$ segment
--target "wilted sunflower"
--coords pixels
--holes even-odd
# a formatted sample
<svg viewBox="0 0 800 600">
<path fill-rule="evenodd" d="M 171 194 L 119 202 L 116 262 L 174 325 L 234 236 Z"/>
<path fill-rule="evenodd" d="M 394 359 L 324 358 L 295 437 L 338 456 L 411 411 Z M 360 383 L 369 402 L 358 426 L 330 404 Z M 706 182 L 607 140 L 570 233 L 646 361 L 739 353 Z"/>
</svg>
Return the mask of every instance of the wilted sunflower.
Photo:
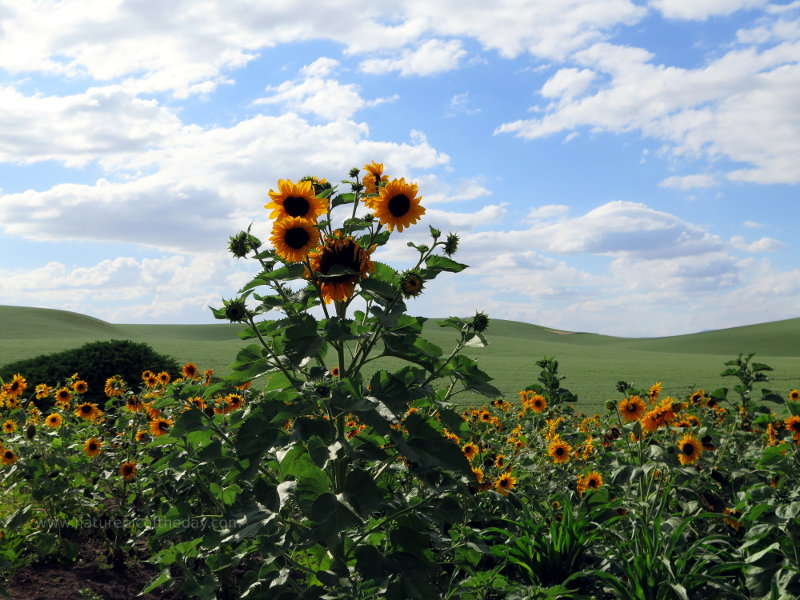
<svg viewBox="0 0 800 600">
<path fill-rule="evenodd" d="M 515 486 L 517 479 L 511 475 L 506 473 L 497 478 L 494 485 L 495 489 L 504 496 L 508 494 L 511 489 Z"/>
<path fill-rule="evenodd" d="M 678 443 L 678 449 L 679 451 L 678 458 L 681 465 L 688 465 L 695 464 L 699 459 L 704 450 L 701 441 L 692 435 L 690 434 L 685 434 Z"/>
<path fill-rule="evenodd" d="M 135 477 L 137 472 L 137 466 L 135 462 L 131 461 L 127 461 L 119 467 L 119 474 L 123 477 L 124 481 L 128 482 L 132 481 Z"/>
<path fill-rule="evenodd" d="M 181 367 L 181 372 L 184 378 L 188 380 L 194 380 L 198 375 L 199 370 L 196 364 L 192 362 L 187 362 Z"/>
<path fill-rule="evenodd" d="M 53 413 L 48 415 L 45 419 L 45 424 L 49 427 L 53 429 L 57 429 L 63 424 L 63 419 L 61 415 L 57 413 Z"/>
<path fill-rule="evenodd" d="M 82 403 L 76 407 L 75 415 L 84 420 L 93 421 L 99 418 L 103 413 L 95 403 Z"/>
<path fill-rule="evenodd" d="M 553 459 L 554 463 L 564 463 L 569 462 L 572 451 L 572 447 L 560 438 L 556 437 L 548 446 L 548 455 Z"/>
<path fill-rule="evenodd" d="M 328 200 L 324 198 L 317 198 L 311 181 L 299 181 L 296 185 L 290 180 L 282 180 L 278 181 L 279 192 L 270 190 L 269 195 L 272 201 L 264 206 L 267 210 L 272 209 L 270 218 L 279 220 L 296 217 L 307 219 L 314 221 L 328 211 Z"/>
<path fill-rule="evenodd" d="M 4 448 L 1 455 L 0 460 L 3 464 L 8 465 L 13 465 L 18 460 L 18 456 L 9 448 Z"/>
<path fill-rule="evenodd" d="M 21 374 L 17 373 L 12 377 L 11 381 L 3 385 L 2 389 L 10 398 L 15 398 L 21 395 L 27 387 L 27 381 Z"/>
<path fill-rule="evenodd" d="M 87 382 L 82 380 L 78 380 L 73 383 L 72 387 L 74 391 L 78 394 L 85 394 L 88 390 L 88 386 Z"/>
<path fill-rule="evenodd" d="M 95 437 L 92 437 L 85 441 L 84 446 L 84 452 L 90 457 L 94 457 L 98 455 L 102 452 L 101 447 L 102 449 L 103 442 Z"/>
<path fill-rule="evenodd" d="M 314 221 L 302 218 L 287 218 L 276 221 L 273 225 L 270 240 L 279 256 L 287 262 L 302 262 L 311 250 L 319 244 L 319 232 L 314 226 Z"/>
<path fill-rule="evenodd" d="M 477 456 L 479 452 L 479 447 L 475 444 L 470 442 L 462 446 L 461 450 L 466 458 L 470 461 Z"/>
<path fill-rule="evenodd" d="M 368 273 L 374 271 L 375 267 L 370 258 L 370 253 L 362 248 L 352 237 L 343 238 L 336 236 L 327 239 L 323 245 L 309 254 L 310 262 L 313 273 L 309 275 L 314 279 L 319 287 L 325 303 L 329 303 L 333 301 L 345 301 L 353 295 L 356 283 L 366 277 Z"/>
<path fill-rule="evenodd" d="M 407 184 L 403 178 L 390 181 L 380 190 L 380 195 L 372 200 L 371 204 L 375 217 L 390 230 L 396 229 L 401 232 L 405 228 L 417 222 L 426 211 L 420 204 L 421 197 L 417 197 L 418 189 L 416 184 Z"/>
<path fill-rule="evenodd" d="M 633 395 L 620 401 L 618 408 L 619 412 L 627 422 L 637 421 L 645 411 L 646 406 L 643 400 L 639 396 Z"/>
<path fill-rule="evenodd" d="M 167 433 L 173 424 L 173 421 L 170 419 L 158 418 L 150 421 L 149 426 L 150 432 L 153 437 L 159 437 Z"/>
</svg>

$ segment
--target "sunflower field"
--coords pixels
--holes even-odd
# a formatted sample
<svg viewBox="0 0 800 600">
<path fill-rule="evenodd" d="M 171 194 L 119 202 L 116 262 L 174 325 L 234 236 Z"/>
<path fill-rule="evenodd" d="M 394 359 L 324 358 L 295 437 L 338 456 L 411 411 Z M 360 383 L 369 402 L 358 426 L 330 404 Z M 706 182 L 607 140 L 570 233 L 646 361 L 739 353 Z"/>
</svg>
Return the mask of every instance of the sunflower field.
<svg viewBox="0 0 800 600">
<path fill-rule="evenodd" d="M 458 273 L 467 267 L 455 260 L 460 238 L 431 228 L 428 244 L 408 243 L 417 254 L 416 265 L 402 271 L 373 259 L 375 251 L 425 215 L 417 185 L 384 175 L 382 164 L 374 162 L 349 172 L 345 192 L 317 177 L 279 181 L 266 207 L 273 222 L 268 247 L 247 230 L 230 238 L 230 253 L 259 267 L 255 277 L 213 312 L 217 318 L 244 324 L 241 338 L 253 341 L 241 350 L 227 378 L 186 362 L 179 378 L 146 370 L 136 382 L 116 376 L 105 381 L 104 402 L 87 401 L 87 374 L 77 373 L 62 381 L 30 381 L 21 372 L 0 386 L 0 478 L 3 494 L 0 528 L 0 571 L 7 576 L 37 561 L 73 562 L 89 542 L 116 572 L 137 561 L 151 565 L 154 575 L 140 590 L 167 598 L 236 599 L 519 599 L 598 598 L 642 600 L 707 598 L 785 600 L 800 597 L 800 390 L 763 390 L 771 367 L 743 354 L 722 366 L 733 387 L 695 391 L 681 399 L 662 395 L 662 383 L 617 383 L 602 414 L 582 414 L 578 398 L 563 387 L 557 359 L 548 356 L 535 363 L 539 377 L 514 397 L 503 397 L 477 362 L 461 351 L 487 345 L 491 322 L 484 313 L 439 322 L 456 333 L 454 346 L 443 349 L 422 337 L 424 318 L 409 316 L 405 301 L 424 293 L 426 284 L 443 272 Z M 378 357 L 394 357 L 399 368 L 374 371 L 367 366 Z"/>
</svg>

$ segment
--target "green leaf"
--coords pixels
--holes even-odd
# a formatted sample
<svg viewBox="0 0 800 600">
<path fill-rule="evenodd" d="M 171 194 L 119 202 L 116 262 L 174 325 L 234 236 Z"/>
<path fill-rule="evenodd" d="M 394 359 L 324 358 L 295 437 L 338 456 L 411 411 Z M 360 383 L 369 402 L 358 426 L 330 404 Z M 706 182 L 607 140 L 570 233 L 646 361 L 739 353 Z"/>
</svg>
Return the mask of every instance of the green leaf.
<svg viewBox="0 0 800 600">
<path fill-rule="evenodd" d="M 482 394 L 488 397 L 498 397 L 502 396 L 502 392 L 487 382 L 493 379 L 478 367 L 476 361 L 460 353 L 451 360 L 442 372 L 442 376 L 453 376 L 462 381 L 466 389 L 472 390 Z"/>
<path fill-rule="evenodd" d="M 426 266 L 431 270 L 438 271 L 436 272 L 443 271 L 458 273 L 469 267 L 467 265 L 456 262 L 449 258 L 441 256 L 429 256 L 426 260 Z"/>
<path fill-rule="evenodd" d="M 203 416 L 200 410 L 195 408 L 192 408 L 179 415 L 170 431 L 170 435 L 174 437 L 181 436 L 199 430 L 203 427 Z"/>
</svg>

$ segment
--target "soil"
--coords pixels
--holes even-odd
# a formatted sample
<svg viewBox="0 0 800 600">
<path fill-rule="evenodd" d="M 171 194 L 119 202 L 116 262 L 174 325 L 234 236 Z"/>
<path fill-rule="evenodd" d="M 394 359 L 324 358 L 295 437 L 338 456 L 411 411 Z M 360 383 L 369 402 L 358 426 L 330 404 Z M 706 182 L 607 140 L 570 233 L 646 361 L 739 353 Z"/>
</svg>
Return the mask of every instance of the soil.
<svg viewBox="0 0 800 600">
<path fill-rule="evenodd" d="M 96 563 L 70 566 L 41 564 L 21 569 L 13 574 L 6 588 L 12 600 L 154 600 L 171 597 L 161 594 L 152 593 L 142 596 L 138 595 L 146 583 L 154 577 L 156 573 L 150 565 L 136 565 L 122 570 L 104 569 Z"/>
</svg>

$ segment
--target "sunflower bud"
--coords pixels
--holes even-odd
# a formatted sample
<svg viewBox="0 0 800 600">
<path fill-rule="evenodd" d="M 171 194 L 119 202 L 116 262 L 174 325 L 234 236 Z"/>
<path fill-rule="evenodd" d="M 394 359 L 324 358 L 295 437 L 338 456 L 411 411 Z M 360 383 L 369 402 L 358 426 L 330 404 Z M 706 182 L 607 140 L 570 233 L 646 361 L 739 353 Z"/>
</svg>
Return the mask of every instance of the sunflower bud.
<svg viewBox="0 0 800 600">
<path fill-rule="evenodd" d="M 355 167 L 348 172 L 349 177 L 353 178 L 357 177 L 360 171 L 359 168 Z"/>
<path fill-rule="evenodd" d="M 479 312 L 472 318 L 472 326 L 475 331 L 479 333 L 483 332 L 488 328 L 489 320 L 488 316 L 485 313 Z"/>
<path fill-rule="evenodd" d="M 36 429 L 35 425 L 32 424 L 27 427 L 25 434 L 28 440 L 33 440 L 33 437 L 34 439 L 36 433 Z"/>
<path fill-rule="evenodd" d="M 351 182 L 351 187 L 352 191 L 356 192 L 360 192 L 364 189 L 364 185 L 360 183 L 356 182 L 352 183 Z"/>
<path fill-rule="evenodd" d="M 244 301 L 239 299 L 234 299 L 229 301 L 223 300 L 225 307 L 225 314 L 229 321 L 234 322 L 241 322 L 247 319 L 247 310 Z"/>
<path fill-rule="evenodd" d="M 402 275 L 400 285 L 404 297 L 409 298 L 418 296 L 422 292 L 424 285 L 424 281 L 418 273 L 410 271 Z"/>
<path fill-rule="evenodd" d="M 444 249 L 444 253 L 449 256 L 455 254 L 458 248 L 459 238 L 457 234 L 450 233 L 447 237 L 445 242 Z"/>
</svg>

